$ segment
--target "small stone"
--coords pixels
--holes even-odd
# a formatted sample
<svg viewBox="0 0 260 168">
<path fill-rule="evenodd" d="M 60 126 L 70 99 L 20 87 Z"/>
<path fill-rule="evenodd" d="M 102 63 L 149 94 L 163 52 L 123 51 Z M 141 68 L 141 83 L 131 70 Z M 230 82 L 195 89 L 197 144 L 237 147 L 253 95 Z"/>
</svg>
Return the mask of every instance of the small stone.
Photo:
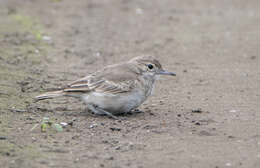
<svg viewBox="0 0 260 168">
<path fill-rule="evenodd" d="M 120 150 L 122 148 L 119 146 L 114 149 L 116 150 Z"/>
<path fill-rule="evenodd" d="M 43 36 L 42 39 L 46 41 L 50 41 L 51 39 L 51 37 L 49 36 Z"/>
<path fill-rule="evenodd" d="M 77 162 L 81 159 L 78 158 L 77 157 L 74 161 L 75 164 Z"/>
<path fill-rule="evenodd" d="M 78 137 L 80 136 L 76 135 L 71 138 L 74 140 L 80 138 Z"/>
<path fill-rule="evenodd" d="M 227 163 L 224 165 L 228 166 L 231 166 L 231 163 Z"/>
<path fill-rule="evenodd" d="M 199 135 L 204 136 L 212 136 L 214 135 L 209 132 L 205 131 L 201 131 L 200 130 Z"/>
<path fill-rule="evenodd" d="M 95 124 L 91 124 L 90 127 L 91 128 L 97 127 L 99 125 Z"/>
<path fill-rule="evenodd" d="M 200 108 L 192 110 L 192 113 L 202 113 L 202 109 Z"/>
<path fill-rule="evenodd" d="M 121 128 L 111 127 L 109 128 L 113 131 L 121 131 Z"/>
<path fill-rule="evenodd" d="M 195 125 L 201 125 L 200 122 L 195 122 Z"/>
<path fill-rule="evenodd" d="M 64 127 L 68 125 L 68 123 L 64 122 L 60 122 L 60 126 L 61 125 Z"/>
<path fill-rule="evenodd" d="M 100 57 L 101 53 L 99 52 L 97 52 L 96 55 L 98 57 Z"/>
<path fill-rule="evenodd" d="M 27 120 L 34 120 L 34 118 L 30 116 L 25 119 Z"/>
<path fill-rule="evenodd" d="M 136 8 L 136 14 L 140 15 L 143 14 L 143 10 L 140 8 Z"/>
<path fill-rule="evenodd" d="M 149 115 L 154 116 L 155 114 L 151 112 L 149 112 Z"/>
<path fill-rule="evenodd" d="M 26 110 L 21 109 L 17 109 L 14 107 L 13 107 L 9 110 L 12 112 L 18 112 L 19 113 L 26 112 Z"/>
<path fill-rule="evenodd" d="M 106 159 L 108 160 L 114 160 L 114 158 L 115 157 L 111 156 Z"/>
<path fill-rule="evenodd" d="M 256 60 L 256 56 L 251 56 L 250 59 L 254 60 L 255 58 Z"/>
<path fill-rule="evenodd" d="M 102 143 L 106 143 L 104 144 L 110 143 L 106 140 L 103 140 Z"/>
<path fill-rule="evenodd" d="M 232 113 L 236 113 L 237 111 L 233 109 L 228 112 Z"/>
<path fill-rule="evenodd" d="M 8 138 L 4 136 L 0 136 L 0 140 L 6 140 Z"/>
</svg>

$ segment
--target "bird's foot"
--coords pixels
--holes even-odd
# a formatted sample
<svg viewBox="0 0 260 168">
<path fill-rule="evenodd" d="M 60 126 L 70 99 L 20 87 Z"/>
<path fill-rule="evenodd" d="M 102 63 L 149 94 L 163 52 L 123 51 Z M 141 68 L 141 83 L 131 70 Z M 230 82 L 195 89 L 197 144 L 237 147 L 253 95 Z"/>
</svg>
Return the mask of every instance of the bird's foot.
<svg viewBox="0 0 260 168">
<path fill-rule="evenodd" d="M 88 105 L 88 109 L 89 109 L 93 112 L 98 115 L 106 115 L 114 119 L 118 120 L 118 117 L 115 116 L 111 113 L 98 107 L 99 106 L 92 105 Z"/>
<path fill-rule="evenodd" d="M 144 112 L 138 109 L 133 109 L 135 110 L 132 110 L 126 113 L 126 114 L 130 114 L 131 115 L 139 113 L 143 113 Z"/>
</svg>

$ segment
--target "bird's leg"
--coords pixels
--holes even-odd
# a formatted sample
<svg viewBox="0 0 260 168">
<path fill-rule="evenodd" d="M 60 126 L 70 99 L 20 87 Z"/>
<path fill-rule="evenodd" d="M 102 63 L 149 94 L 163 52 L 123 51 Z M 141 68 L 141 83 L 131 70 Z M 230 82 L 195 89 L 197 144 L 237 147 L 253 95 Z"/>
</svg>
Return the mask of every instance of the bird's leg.
<svg viewBox="0 0 260 168">
<path fill-rule="evenodd" d="M 139 113 L 143 113 L 144 112 L 138 109 L 134 109 L 132 110 L 131 110 L 125 113 L 126 114 L 130 114 L 131 115 Z"/>
<path fill-rule="evenodd" d="M 96 107 L 97 110 L 102 113 L 107 115 L 108 116 L 109 116 L 114 119 L 118 119 L 119 118 L 115 116 L 111 113 L 98 107 Z"/>
<path fill-rule="evenodd" d="M 144 112 L 138 109 L 135 109 L 131 111 L 134 113 L 142 113 Z"/>
<path fill-rule="evenodd" d="M 118 119 L 118 118 L 109 112 L 98 107 L 94 105 L 90 104 L 88 104 L 88 108 L 93 112 L 96 114 L 101 115 L 106 115 L 114 119 Z"/>
</svg>

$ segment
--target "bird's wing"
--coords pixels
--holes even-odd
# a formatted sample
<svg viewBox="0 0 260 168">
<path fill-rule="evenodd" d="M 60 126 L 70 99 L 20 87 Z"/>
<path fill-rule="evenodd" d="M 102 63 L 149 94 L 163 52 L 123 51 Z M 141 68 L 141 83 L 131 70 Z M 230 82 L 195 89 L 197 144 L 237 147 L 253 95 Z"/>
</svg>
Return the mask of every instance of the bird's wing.
<svg viewBox="0 0 260 168">
<path fill-rule="evenodd" d="M 117 65 L 109 66 L 103 69 L 102 70 L 90 75 L 75 81 L 75 82 L 70 83 L 67 88 L 64 89 L 65 92 L 86 92 L 93 91 L 103 93 L 105 92 L 114 94 L 119 93 L 127 92 L 134 88 L 136 86 L 137 80 L 137 75 L 133 72 L 132 71 L 128 64 L 119 64 Z"/>
<path fill-rule="evenodd" d="M 118 83 L 118 82 L 116 83 L 112 81 L 106 80 L 97 87 L 95 89 L 96 92 L 106 93 L 110 93 L 114 94 L 119 93 L 127 92 L 131 90 L 135 84 L 135 81 L 123 81 Z"/>
<path fill-rule="evenodd" d="M 73 82 L 68 85 L 69 86 L 62 91 L 67 92 L 86 92 L 93 91 L 103 93 L 109 93 L 113 94 L 127 92 L 131 90 L 134 86 L 136 82 L 132 80 L 115 81 L 103 78 L 99 78 L 94 76 L 87 76 L 85 77 L 80 79 Z"/>
<path fill-rule="evenodd" d="M 105 81 L 101 79 L 99 80 L 93 80 L 94 76 L 92 75 L 88 76 L 87 76 L 83 78 L 77 80 L 69 84 L 68 85 L 67 87 L 62 90 L 65 92 L 88 92 L 93 90 L 94 89 L 100 84 L 104 82 Z"/>
</svg>

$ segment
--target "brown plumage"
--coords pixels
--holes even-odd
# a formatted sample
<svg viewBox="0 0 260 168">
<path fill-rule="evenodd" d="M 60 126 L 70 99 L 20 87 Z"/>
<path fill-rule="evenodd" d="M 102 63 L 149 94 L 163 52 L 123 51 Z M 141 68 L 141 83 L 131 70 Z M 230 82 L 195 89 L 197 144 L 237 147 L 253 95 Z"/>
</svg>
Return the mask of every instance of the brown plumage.
<svg viewBox="0 0 260 168">
<path fill-rule="evenodd" d="M 167 72 L 163 70 L 161 65 L 158 60 L 150 56 L 146 57 L 137 57 L 127 62 L 108 66 L 103 69 L 71 83 L 67 87 L 57 91 L 50 92 L 37 96 L 36 99 L 40 100 L 53 98 L 61 96 L 69 96 L 79 98 L 83 100 L 88 106 L 95 107 L 95 110 L 90 109 L 96 113 L 104 113 L 104 111 L 110 114 L 114 114 L 118 113 L 127 112 L 139 106 L 151 93 L 154 83 L 156 75 L 162 74 L 171 75 L 176 75 L 173 73 Z M 98 108 L 99 110 L 95 111 Z"/>
</svg>

